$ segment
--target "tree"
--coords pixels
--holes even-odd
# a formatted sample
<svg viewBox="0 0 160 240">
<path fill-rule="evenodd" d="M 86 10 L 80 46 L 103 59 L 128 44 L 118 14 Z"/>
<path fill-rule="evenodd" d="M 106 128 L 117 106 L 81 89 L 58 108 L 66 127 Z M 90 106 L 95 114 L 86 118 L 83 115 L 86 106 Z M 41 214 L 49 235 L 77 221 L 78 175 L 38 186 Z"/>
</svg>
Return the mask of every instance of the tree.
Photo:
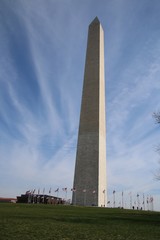
<svg viewBox="0 0 160 240">
<path fill-rule="evenodd" d="M 159 112 L 155 112 L 154 111 L 153 116 L 155 119 L 157 124 L 160 124 L 160 110 Z"/>
<path fill-rule="evenodd" d="M 154 111 L 153 116 L 156 122 L 156 124 L 160 124 L 160 111 L 159 112 L 155 112 Z M 158 169 L 157 170 L 154 174 L 156 180 L 160 180 L 160 168 Z M 158 145 L 156 149 L 157 153 L 160 154 L 160 145 Z M 160 164 L 160 161 L 159 162 Z"/>
</svg>

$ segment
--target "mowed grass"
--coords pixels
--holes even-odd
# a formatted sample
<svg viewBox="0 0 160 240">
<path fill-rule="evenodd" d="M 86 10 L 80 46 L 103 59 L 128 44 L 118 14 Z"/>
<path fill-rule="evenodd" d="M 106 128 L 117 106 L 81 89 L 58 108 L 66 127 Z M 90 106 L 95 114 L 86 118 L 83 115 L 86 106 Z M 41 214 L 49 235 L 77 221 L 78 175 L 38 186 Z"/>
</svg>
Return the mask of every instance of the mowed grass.
<svg viewBox="0 0 160 240">
<path fill-rule="evenodd" d="M 16 240 L 20 239 L 23 240 L 47 240 L 51 239 L 66 240 L 73 239 L 77 240 L 82 239 L 101 240 L 105 239 L 110 240 L 130 240 L 128 239 L 137 240 L 160 240 L 160 212 L 154 212 L 131 210 L 113 209 L 89 207 L 60 206 L 37 204 L 38 205 L 20 204 L 6 204 L 0 203 L 0 240 Z"/>
</svg>

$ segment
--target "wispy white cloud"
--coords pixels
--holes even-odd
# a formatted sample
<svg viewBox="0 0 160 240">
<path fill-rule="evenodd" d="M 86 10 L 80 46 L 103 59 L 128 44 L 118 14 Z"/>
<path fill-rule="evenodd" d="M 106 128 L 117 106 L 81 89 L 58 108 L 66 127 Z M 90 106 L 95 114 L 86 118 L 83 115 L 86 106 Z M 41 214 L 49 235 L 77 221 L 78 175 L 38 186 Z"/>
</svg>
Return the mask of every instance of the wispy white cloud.
<svg viewBox="0 0 160 240">
<path fill-rule="evenodd" d="M 114 94 L 114 98 L 109 99 L 108 104 L 107 113 L 108 119 L 107 123 L 108 135 L 108 140 L 107 144 L 108 148 L 108 175 L 109 187 L 112 189 L 117 188 L 118 192 L 124 189 L 129 192 L 131 191 L 136 193 L 136 191 L 147 193 L 152 192 L 153 187 L 157 188 L 157 184 L 154 180 L 154 176 L 153 175 L 154 169 L 158 168 L 158 157 L 155 151 L 155 146 L 159 138 L 158 133 L 155 129 L 154 122 L 152 115 L 153 111 L 159 108 L 159 98 L 157 94 L 160 88 L 158 74 L 159 76 L 159 41 L 157 40 L 152 48 L 148 48 L 148 53 L 142 51 L 132 59 L 132 61 L 126 63 L 126 69 L 123 69 L 123 73 L 120 73 L 119 78 L 122 80 L 118 84 L 115 90 L 113 90 Z M 143 54 L 147 55 L 148 59 L 144 59 Z M 145 47 L 143 50 L 147 51 Z"/>
<path fill-rule="evenodd" d="M 56 74 L 50 70 L 51 65 L 56 66 L 58 65 L 50 58 L 46 58 L 44 50 L 53 52 L 59 42 L 55 34 L 59 34 L 58 28 L 54 29 L 48 17 L 36 16 L 37 20 L 41 19 L 43 24 L 37 29 L 34 24 L 27 19 L 33 19 L 35 13 L 29 11 L 24 14 L 25 10 L 21 13 L 15 8 L 15 13 L 19 19 L 23 21 L 24 30 L 27 38 L 28 38 L 28 49 L 30 53 L 30 60 L 33 64 L 35 79 L 39 84 L 45 115 L 46 122 L 41 121 L 34 112 L 26 107 L 18 96 L 17 85 L 20 80 L 17 68 L 13 68 L 14 64 L 10 61 L 5 65 L 6 73 L 2 75 L 5 79 L 6 85 L 6 92 L 14 110 L 20 117 L 20 123 L 16 126 L 24 138 L 16 141 L 13 139 L 10 153 L 3 151 L 3 163 L 6 162 L 10 167 L 11 171 L 5 171 L 5 178 L 16 179 L 21 179 L 26 187 L 30 185 L 47 185 L 53 184 L 53 186 L 58 184 L 61 186 L 65 183 L 71 186 L 73 176 L 73 161 L 75 153 L 75 130 L 70 121 L 66 126 L 65 121 L 74 117 L 74 109 L 71 104 L 71 98 L 68 93 L 61 89 L 61 87 L 59 83 L 65 80 L 61 81 Z M 52 140 L 50 147 L 53 153 L 48 159 L 42 152 L 42 149 L 39 149 L 41 142 L 45 136 Z M 64 117 L 55 104 L 58 100 L 60 104 L 65 104 L 66 111 Z M 72 131 L 74 142 L 69 139 L 65 133 L 65 127 L 72 129 Z M 44 32 L 46 39 L 49 39 L 49 47 L 44 38 L 43 43 L 38 35 L 40 30 Z M 57 140 L 60 142 L 58 144 L 59 150 L 54 149 L 54 145 L 57 145 Z M 12 82 L 7 72 L 9 69 L 12 76 Z M 60 39 L 62 46 L 65 41 L 61 39 L 61 34 L 58 38 Z M 44 9 L 38 12 L 39 15 L 43 15 Z M 12 56 L 8 51 L 8 59 Z M 52 92 L 57 92 L 55 97 Z M 51 88 L 52 84 L 56 90 Z M 4 163 L 3 169 L 7 167 Z M 8 118 L 8 124 L 10 123 L 10 119 Z M 50 47 L 52 43 L 54 47 Z M 48 146 L 44 145 L 44 149 Z M 67 148 L 63 146 L 67 144 Z M 31 8 L 24 8 L 28 10 Z M 49 84 L 51 80 L 53 83 Z M 44 30 L 41 29 L 42 25 Z M 64 107 L 59 105 L 60 108 Z M 42 46 L 45 49 L 41 49 Z M 71 64 L 68 70 L 70 70 Z"/>
</svg>

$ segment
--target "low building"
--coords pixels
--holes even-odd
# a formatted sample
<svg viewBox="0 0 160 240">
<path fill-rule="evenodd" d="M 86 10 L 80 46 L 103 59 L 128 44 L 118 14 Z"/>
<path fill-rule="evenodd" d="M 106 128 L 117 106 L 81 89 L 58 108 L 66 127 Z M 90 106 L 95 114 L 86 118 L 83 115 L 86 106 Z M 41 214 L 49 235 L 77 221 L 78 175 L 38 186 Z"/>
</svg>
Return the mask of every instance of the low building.
<svg viewBox="0 0 160 240">
<path fill-rule="evenodd" d="M 17 202 L 17 198 L 6 198 L 0 197 L 0 203 L 16 203 Z"/>
<path fill-rule="evenodd" d="M 22 194 L 21 196 L 17 196 L 17 203 L 24 203 L 41 204 L 64 204 L 64 200 L 62 200 L 62 198 L 57 197 L 49 195 L 37 194 L 25 193 L 27 194 Z"/>
</svg>

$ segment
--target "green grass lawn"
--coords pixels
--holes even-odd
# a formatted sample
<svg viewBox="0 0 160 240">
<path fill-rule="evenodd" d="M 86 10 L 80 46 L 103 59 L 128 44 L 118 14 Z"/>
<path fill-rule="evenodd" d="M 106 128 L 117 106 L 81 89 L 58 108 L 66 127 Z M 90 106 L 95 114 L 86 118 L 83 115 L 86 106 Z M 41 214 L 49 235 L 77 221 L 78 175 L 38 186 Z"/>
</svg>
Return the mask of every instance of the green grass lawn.
<svg viewBox="0 0 160 240">
<path fill-rule="evenodd" d="M 3 240 L 19 240 L 17 239 L 26 240 L 56 239 L 61 240 L 76 239 L 74 240 L 84 239 L 95 240 L 93 239 L 120 240 L 124 239 L 127 240 L 141 240 L 145 239 L 152 240 L 160 240 L 160 213 L 143 211 L 131 210 L 113 209 L 89 207 L 60 206 L 37 204 L 38 205 L 20 204 L 8 204 L 0 203 L 0 239 Z"/>
</svg>

